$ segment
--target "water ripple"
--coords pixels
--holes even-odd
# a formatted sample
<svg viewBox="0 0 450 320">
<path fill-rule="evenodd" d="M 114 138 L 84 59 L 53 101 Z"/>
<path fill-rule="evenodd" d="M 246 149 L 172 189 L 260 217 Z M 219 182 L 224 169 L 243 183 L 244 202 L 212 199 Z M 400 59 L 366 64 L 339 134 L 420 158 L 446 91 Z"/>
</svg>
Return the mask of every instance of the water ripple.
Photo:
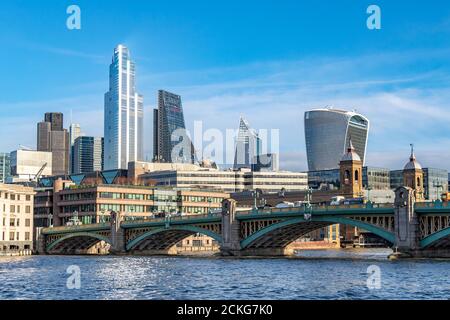
<svg viewBox="0 0 450 320">
<path fill-rule="evenodd" d="M 302 253 L 299 259 L 233 259 L 211 258 L 80 256 L 38 256 L 0 259 L 0 299 L 258 299 L 450 299 L 450 261 L 401 261 L 391 262 L 386 259 L 387 252 L 382 250 L 356 251 L 318 251 Z M 367 287 L 367 267 L 374 264 L 381 268 L 381 289 L 371 290 Z M 81 272 L 81 288 L 71 290 L 66 287 L 66 281 L 69 276 L 66 271 L 69 265 L 79 265 Z"/>
</svg>

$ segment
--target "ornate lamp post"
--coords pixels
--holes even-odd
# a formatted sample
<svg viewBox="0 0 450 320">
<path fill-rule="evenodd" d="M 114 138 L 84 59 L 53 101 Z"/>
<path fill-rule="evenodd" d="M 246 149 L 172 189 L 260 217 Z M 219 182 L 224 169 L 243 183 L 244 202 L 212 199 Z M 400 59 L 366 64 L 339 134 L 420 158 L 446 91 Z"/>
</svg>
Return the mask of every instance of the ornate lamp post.
<svg viewBox="0 0 450 320">
<path fill-rule="evenodd" d="M 48 214 L 48 227 L 53 227 L 53 222 L 52 224 L 53 216 L 51 212 Z"/>
</svg>

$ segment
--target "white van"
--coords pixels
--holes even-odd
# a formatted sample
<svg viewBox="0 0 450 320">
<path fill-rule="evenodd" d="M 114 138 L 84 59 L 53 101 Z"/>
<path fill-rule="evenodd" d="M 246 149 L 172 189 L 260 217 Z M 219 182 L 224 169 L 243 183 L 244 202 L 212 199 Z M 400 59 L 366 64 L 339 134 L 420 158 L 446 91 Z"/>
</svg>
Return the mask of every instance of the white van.
<svg viewBox="0 0 450 320">
<path fill-rule="evenodd" d="M 345 197 L 341 196 L 335 196 L 331 198 L 330 206 L 331 205 L 338 205 L 342 204 L 345 199 Z"/>
<path fill-rule="evenodd" d="M 279 203 L 274 207 L 277 208 L 289 208 L 294 207 L 294 203 L 290 202 L 288 202 L 284 201 L 284 202 Z"/>
</svg>

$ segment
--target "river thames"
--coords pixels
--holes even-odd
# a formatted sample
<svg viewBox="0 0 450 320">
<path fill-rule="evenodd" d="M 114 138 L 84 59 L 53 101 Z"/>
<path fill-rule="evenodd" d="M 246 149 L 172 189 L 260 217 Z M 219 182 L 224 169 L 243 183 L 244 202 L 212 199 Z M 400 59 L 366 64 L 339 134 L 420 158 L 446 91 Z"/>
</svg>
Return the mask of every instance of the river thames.
<svg viewBox="0 0 450 320">
<path fill-rule="evenodd" d="M 209 257 L 150 257 L 128 256 L 123 257 L 111 256 L 50 256 L 0 257 L 0 299 L 262 299 L 450 299 L 450 260 L 416 260 L 390 261 L 386 258 L 390 251 L 383 249 L 371 249 L 369 250 L 335 250 L 305 251 L 294 258 L 252 259 L 253 258 L 240 259 Z M 70 275 L 66 272 L 72 265 L 80 271 L 79 289 L 69 288 L 67 284 Z M 368 268 L 379 270 L 379 289 L 368 286 Z"/>
</svg>

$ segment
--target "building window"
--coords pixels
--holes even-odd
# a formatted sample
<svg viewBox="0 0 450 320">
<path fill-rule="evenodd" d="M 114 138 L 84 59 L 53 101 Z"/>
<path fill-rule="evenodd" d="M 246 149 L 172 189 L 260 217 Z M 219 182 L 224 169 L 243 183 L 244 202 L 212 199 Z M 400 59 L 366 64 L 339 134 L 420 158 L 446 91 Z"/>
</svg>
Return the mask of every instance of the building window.
<svg viewBox="0 0 450 320">
<path fill-rule="evenodd" d="M 355 170 L 355 181 L 359 181 L 359 171 L 357 170 Z"/>
</svg>

